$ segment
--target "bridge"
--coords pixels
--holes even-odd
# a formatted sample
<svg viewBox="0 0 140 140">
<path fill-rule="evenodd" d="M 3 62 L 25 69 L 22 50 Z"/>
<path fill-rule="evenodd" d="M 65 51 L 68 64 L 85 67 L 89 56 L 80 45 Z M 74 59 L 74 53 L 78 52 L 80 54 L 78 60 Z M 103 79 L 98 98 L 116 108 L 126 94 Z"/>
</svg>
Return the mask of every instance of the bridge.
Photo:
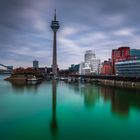
<svg viewBox="0 0 140 140">
<path fill-rule="evenodd" d="M 12 66 L 8 66 L 1 64 L 0 65 L 1 66 L 2 66 L 10 70 L 13 70 Z"/>
<path fill-rule="evenodd" d="M 0 65 L 1 66 L 13 71 L 13 66 L 8 66 L 1 64 Z"/>
<path fill-rule="evenodd" d="M 0 66 L 7 68 L 5 69 L 7 70 L 1 69 L 0 68 L 0 73 L 3 74 L 8 74 L 12 73 L 13 69 L 13 66 L 7 66 L 3 64 L 0 64 Z"/>
</svg>

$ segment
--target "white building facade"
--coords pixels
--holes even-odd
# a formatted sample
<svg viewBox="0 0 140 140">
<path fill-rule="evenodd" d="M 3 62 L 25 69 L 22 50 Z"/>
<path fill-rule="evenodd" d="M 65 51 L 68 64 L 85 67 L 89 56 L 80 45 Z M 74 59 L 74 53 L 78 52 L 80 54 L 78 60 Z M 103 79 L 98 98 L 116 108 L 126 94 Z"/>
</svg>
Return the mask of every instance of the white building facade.
<svg viewBox="0 0 140 140">
<path fill-rule="evenodd" d="M 86 61 L 82 62 L 81 62 L 79 70 L 79 74 L 82 75 L 96 74 L 94 75 L 99 74 L 100 64 L 100 59 L 97 59 L 94 51 L 90 50 L 88 50 L 88 52 L 87 50 L 85 54 L 84 57 L 85 55 L 84 60 Z"/>
</svg>

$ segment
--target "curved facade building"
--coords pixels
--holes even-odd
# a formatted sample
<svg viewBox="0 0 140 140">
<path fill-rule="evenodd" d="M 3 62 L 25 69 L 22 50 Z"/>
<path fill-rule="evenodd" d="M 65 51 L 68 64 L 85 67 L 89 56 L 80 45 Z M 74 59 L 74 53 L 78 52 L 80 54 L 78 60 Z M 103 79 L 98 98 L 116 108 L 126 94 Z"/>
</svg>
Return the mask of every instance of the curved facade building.
<svg viewBox="0 0 140 140">
<path fill-rule="evenodd" d="M 90 50 L 87 50 L 84 56 L 84 60 L 86 61 L 82 62 L 81 62 L 79 70 L 79 74 L 84 75 L 95 74 L 99 74 L 100 64 L 100 59 L 97 59 L 94 51 Z"/>
<path fill-rule="evenodd" d="M 96 58 L 95 52 L 91 50 L 87 50 L 89 51 L 86 51 L 85 56 L 85 63 L 91 63 L 94 58 Z"/>
</svg>

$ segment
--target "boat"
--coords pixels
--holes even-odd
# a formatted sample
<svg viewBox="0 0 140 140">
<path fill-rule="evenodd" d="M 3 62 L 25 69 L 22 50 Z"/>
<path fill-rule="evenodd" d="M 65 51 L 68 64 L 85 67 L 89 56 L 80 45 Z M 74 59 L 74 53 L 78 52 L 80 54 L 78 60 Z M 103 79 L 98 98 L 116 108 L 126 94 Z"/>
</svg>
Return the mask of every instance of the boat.
<svg viewBox="0 0 140 140">
<path fill-rule="evenodd" d="M 67 80 L 69 78 L 64 77 L 60 77 L 60 80 L 63 81 Z"/>
<path fill-rule="evenodd" d="M 28 78 L 26 80 L 28 84 L 35 84 L 39 83 L 42 79 L 41 78 L 37 78 L 36 76 L 31 75 L 26 77 Z"/>
</svg>

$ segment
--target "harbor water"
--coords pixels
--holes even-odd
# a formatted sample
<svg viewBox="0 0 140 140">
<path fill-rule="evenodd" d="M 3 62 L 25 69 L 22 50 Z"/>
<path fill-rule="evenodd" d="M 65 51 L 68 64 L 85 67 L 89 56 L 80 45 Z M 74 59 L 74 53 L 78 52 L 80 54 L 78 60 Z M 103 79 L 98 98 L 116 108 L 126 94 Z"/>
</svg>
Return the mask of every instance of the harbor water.
<svg viewBox="0 0 140 140">
<path fill-rule="evenodd" d="M 105 86 L 94 84 L 71 83 L 67 83 L 62 81 L 45 81 L 41 83 L 35 84 L 26 85 L 18 84 L 11 83 L 3 80 L 6 76 L 0 75 L 0 140 L 79 140 L 120 140 L 124 139 L 129 140 L 140 140 L 140 90 L 129 89 Z"/>
</svg>

